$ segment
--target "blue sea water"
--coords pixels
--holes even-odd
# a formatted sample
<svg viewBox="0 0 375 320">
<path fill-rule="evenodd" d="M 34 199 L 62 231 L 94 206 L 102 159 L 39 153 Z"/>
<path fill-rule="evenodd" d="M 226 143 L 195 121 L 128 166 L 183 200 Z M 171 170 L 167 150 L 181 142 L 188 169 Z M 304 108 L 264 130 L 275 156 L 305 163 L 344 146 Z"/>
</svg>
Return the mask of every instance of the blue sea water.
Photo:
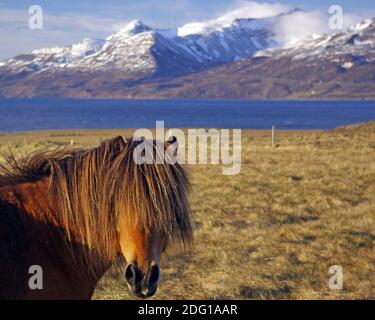
<svg viewBox="0 0 375 320">
<path fill-rule="evenodd" d="M 156 120 L 165 120 L 165 127 L 174 128 L 235 128 L 268 129 L 273 125 L 281 129 L 326 129 L 375 119 L 375 101 L 308 101 L 294 100 L 290 101 L 282 100 L 122 100 L 106 100 L 30 99 L 26 100 L 12 99 L 0 99 L 0 132 L 24 131 L 33 130 L 101 128 L 154 128 Z"/>
</svg>

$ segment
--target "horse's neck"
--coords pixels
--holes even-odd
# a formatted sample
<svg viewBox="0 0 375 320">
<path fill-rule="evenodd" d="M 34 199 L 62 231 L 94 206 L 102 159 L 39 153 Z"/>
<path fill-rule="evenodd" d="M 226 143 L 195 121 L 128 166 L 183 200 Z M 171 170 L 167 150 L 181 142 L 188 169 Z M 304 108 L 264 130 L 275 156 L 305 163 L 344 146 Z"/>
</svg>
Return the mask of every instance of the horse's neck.
<svg viewBox="0 0 375 320">
<path fill-rule="evenodd" d="M 85 255 L 86 247 L 78 241 L 68 242 L 56 204 L 48 191 L 49 185 L 49 178 L 33 182 L 25 182 L 6 187 L 0 188 L 0 210 L 7 210 L 18 222 L 15 224 L 23 226 L 21 230 L 14 230 L 20 239 L 20 247 L 25 253 L 25 264 L 30 264 L 27 269 L 32 265 L 39 265 L 43 268 L 43 272 L 50 283 L 44 280 L 45 286 L 51 285 L 40 294 L 48 294 L 59 298 L 61 293 L 66 298 L 89 298 L 98 280 L 110 265 L 111 260 L 98 265 L 99 258 L 88 262 L 89 256 Z M 86 266 L 91 265 L 96 271 L 94 275 Z M 71 257 L 78 258 L 74 260 L 73 266 Z M 11 230 L 16 227 L 9 226 Z M 10 225 L 14 224 L 11 220 Z"/>
</svg>

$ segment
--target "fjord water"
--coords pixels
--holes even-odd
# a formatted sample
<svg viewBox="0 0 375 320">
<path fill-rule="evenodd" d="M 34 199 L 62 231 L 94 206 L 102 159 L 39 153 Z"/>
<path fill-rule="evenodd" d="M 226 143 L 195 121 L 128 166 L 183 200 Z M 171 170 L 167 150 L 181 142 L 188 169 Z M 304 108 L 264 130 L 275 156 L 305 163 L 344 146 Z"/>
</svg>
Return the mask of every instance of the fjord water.
<svg viewBox="0 0 375 320">
<path fill-rule="evenodd" d="M 231 128 L 254 129 L 268 129 L 273 125 L 281 129 L 329 129 L 339 126 L 362 122 L 375 119 L 375 101 L 342 101 L 334 100 L 326 101 L 276 100 L 104 100 L 30 99 L 26 100 L 10 99 L 0 99 L 0 132 L 39 130 L 115 128 L 153 128 L 157 120 L 165 120 L 165 127 L 192 128 Z"/>
</svg>

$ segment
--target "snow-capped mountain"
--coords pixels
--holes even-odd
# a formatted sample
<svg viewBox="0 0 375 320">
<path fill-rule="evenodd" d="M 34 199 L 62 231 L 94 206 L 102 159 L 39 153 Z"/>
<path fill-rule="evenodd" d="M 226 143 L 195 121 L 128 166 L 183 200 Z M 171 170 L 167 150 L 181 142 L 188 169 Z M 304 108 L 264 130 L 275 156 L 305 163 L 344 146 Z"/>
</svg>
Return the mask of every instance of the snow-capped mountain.
<svg viewBox="0 0 375 320">
<path fill-rule="evenodd" d="M 301 41 L 281 47 L 259 51 L 252 56 L 195 74 L 179 78 L 164 84 L 165 89 L 160 92 L 160 97 L 221 98 L 353 98 L 361 99 L 368 98 L 375 99 L 375 19 L 368 19 L 345 32 L 329 35 L 312 35 Z M 144 92 L 151 92 L 156 87 L 150 83 L 147 88 L 143 88 Z"/>
<path fill-rule="evenodd" d="M 339 58 L 346 55 L 354 59 L 363 60 L 369 62 L 375 61 L 375 19 L 367 19 L 351 28 L 346 32 L 338 33 L 330 35 L 312 35 L 301 41 L 283 46 L 284 47 L 273 48 L 259 51 L 253 56 L 258 57 L 291 57 L 295 60 L 315 61 L 318 59 L 323 59 L 335 62 L 342 63 L 348 67 L 351 61 L 344 63 Z"/>
<path fill-rule="evenodd" d="M 122 29 L 103 40 L 85 39 L 80 43 L 60 48 L 52 48 L 36 50 L 29 54 L 20 55 L 3 63 L 2 67 L 15 72 L 54 72 L 72 70 L 87 71 L 116 69 L 128 73 L 155 73 L 165 75 L 185 74 L 198 71 L 208 67 L 236 60 L 250 55 L 259 50 L 267 48 L 276 44 L 272 39 L 272 33 L 263 26 L 267 21 L 260 19 L 236 19 L 229 24 L 223 26 L 220 30 L 214 29 L 200 33 L 191 32 L 187 34 L 183 34 L 185 26 L 178 30 L 161 30 L 153 29 L 139 21 L 132 21 Z"/>
<path fill-rule="evenodd" d="M 256 19 L 235 17 L 188 24 L 176 29 L 154 29 L 138 21 L 133 21 L 120 30 L 103 40 L 85 39 L 79 43 L 61 48 L 40 49 L 28 54 L 20 55 L 0 64 L 0 97 L 74 97 L 97 98 L 208 97 L 252 98 L 281 97 L 375 97 L 375 19 L 368 19 L 346 31 L 334 34 L 311 35 L 293 43 L 277 43 L 274 27 L 279 19 L 287 19 L 297 11 L 290 11 L 274 16 Z"/>
</svg>

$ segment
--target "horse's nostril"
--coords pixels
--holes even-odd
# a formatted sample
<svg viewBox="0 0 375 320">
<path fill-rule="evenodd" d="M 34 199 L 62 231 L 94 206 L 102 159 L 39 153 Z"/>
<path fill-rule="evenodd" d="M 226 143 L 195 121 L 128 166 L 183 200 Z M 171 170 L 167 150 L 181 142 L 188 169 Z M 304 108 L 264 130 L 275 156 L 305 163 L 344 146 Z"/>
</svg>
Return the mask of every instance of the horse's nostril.
<svg viewBox="0 0 375 320">
<path fill-rule="evenodd" d="M 159 280 L 160 274 L 159 268 L 157 265 L 153 265 L 148 269 L 144 280 L 143 283 L 144 294 L 147 296 L 152 296 L 156 291 Z"/>
<path fill-rule="evenodd" d="M 149 286 L 154 286 L 158 283 L 160 275 L 160 271 L 158 265 L 153 265 L 149 270 L 149 282 L 148 280 Z"/>
<path fill-rule="evenodd" d="M 146 298 L 154 295 L 157 289 L 158 282 L 159 282 L 160 273 L 159 266 L 155 265 L 150 266 L 145 274 L 140 270 L 136 264 L 131 264 L 131 263 L 126 266 L 125 271 L 125 278 L 127 282 L 132 293 L 138 297 L 142 298 Z"/>
<path fill-rule="evenodd" d="M 136 266 L 133 264 L 129 264 L 126 266 L 125 273 L 125 278 L 129 285 L 135 285 L 136 282 L 137 272 Z"/>
</svg>

